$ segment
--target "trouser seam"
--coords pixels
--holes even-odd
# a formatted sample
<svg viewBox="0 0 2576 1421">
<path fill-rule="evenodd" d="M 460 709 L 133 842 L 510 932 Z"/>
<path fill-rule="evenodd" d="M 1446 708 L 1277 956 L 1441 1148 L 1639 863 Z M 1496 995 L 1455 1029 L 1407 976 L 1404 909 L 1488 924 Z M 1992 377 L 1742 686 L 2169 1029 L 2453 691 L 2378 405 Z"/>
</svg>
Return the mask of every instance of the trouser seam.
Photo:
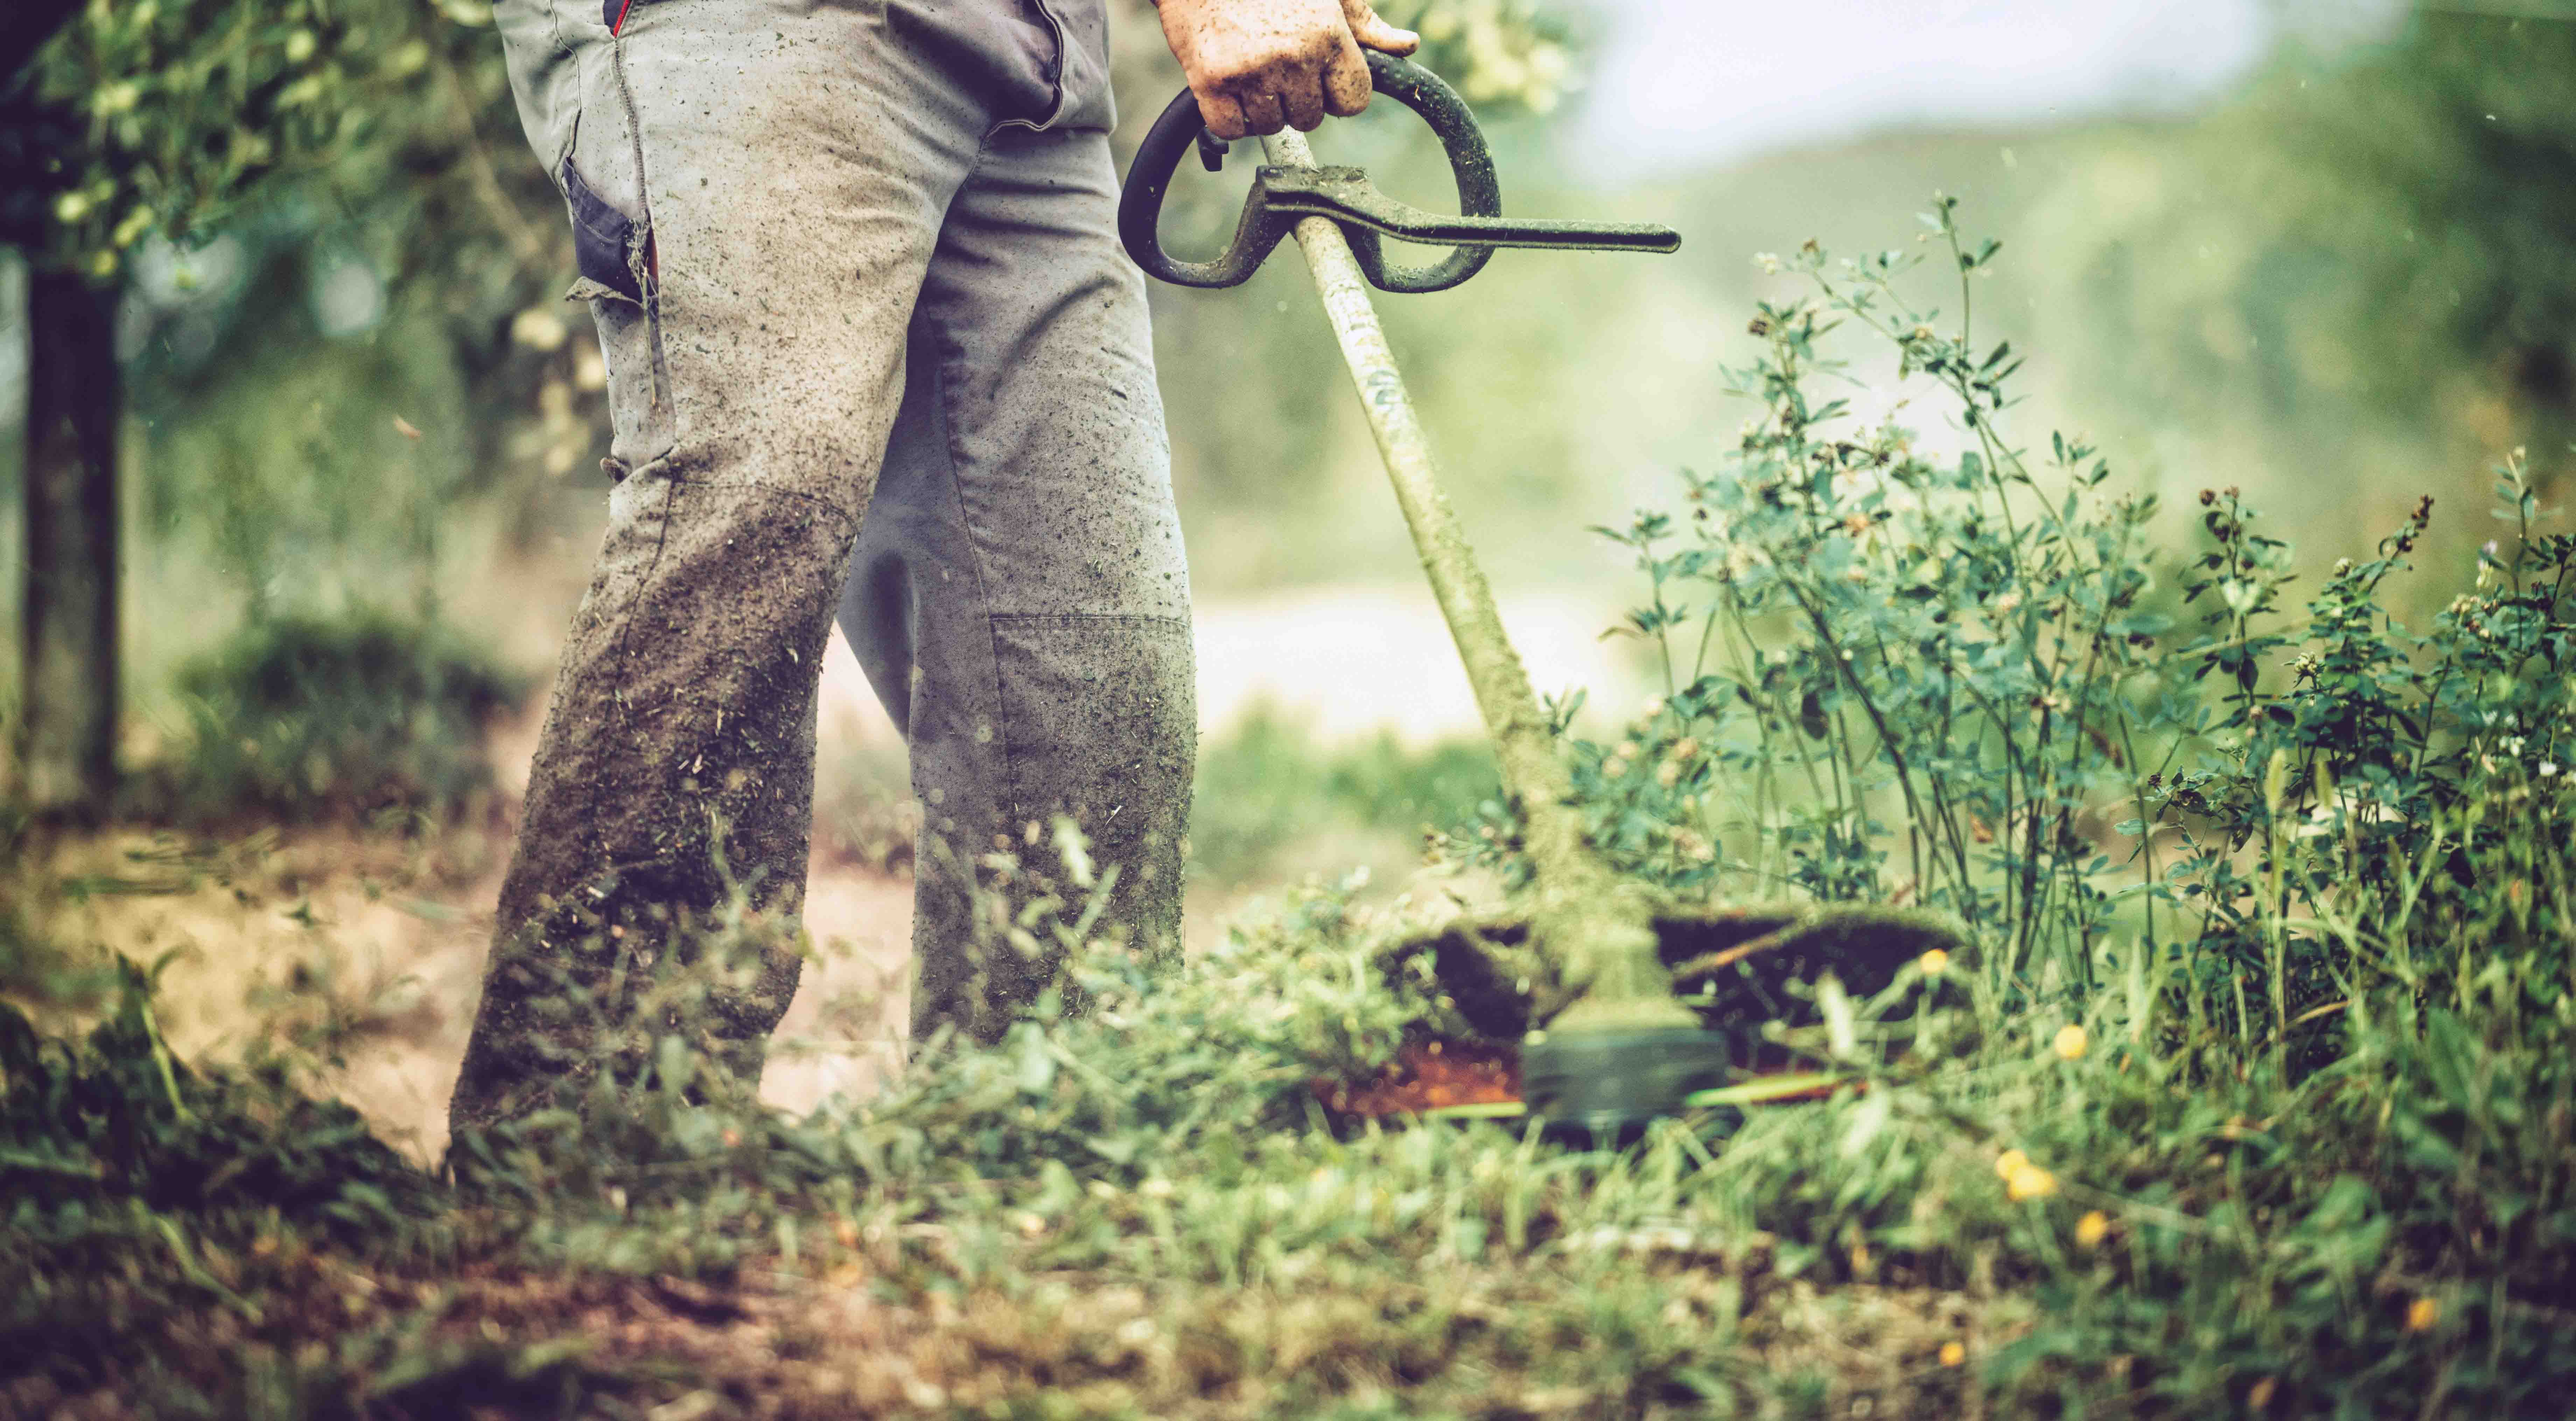
<svg viewBox="0 0 2576 1421">
<path fill-rule="evenodd" d="M 626 40 L 613 30 L 610 37 L 611 61 L 628 130 L 637 194 L 638 221 L 625 258 L 642 297 L 643 312 L 647 325 L 648 426 L 653 405 L 668 402 L 674 439 L 678 440 L 679 426 L 676 392 L 666 389 L 658 278 L 649 257 L 654 247 L 654 232 L 639 112 L 634 100 L 624 55 Z"/>
<path fill-rule="evenodd" d="M 1189 624 L 1191 617 L 1174 613 L 1092 612 L 989 612 L 988 621 L 997 622 L 1049 624 L 1090 624 L 1102 622 L 1145 624 Z"/>
<path fill-rule="evenodd" d="M 640 601 L 652 587 L 667 550 L 673 514 L 673 504 L 683 485 L 674 480 L 662 490 L 654 548 L 627 602 L 628 609 Z M 612 703 L 622 715 L 628 710 L 625 693 L 627 684 L 625 651 L 635 619 L 620 612 L 617 616 L 616 631 L 607 652 Z"/>
<path fill-rule="evenodd" d="M 638 215 L 637 228 L 644 242 L 651 241 L 652 221 L 640 121 L 624 62 L 625 38 L 612 32 L 609 40 L 610 56 L 625 118 L 636 185 Z M 646 359 L 649 392 L 643 418 L 649 430 L 653 406 L 666 398 L 658 356 L 661 340 L 658 284 L 642 259 L 642 245 L 637 242 L 625 255 L 645 300 L 639 301 L 647 327 Z M 636 583 L 628 607 L 640 602 L 652 586 L 667 551 L 675 502 L 685 481 L 672 478 L 663 489 L 653 552 Z M 634 618 L 621 614 L 609 648 L 611 698 L 622 714 L 626 709 L 626 654 Z M 675 398 L 671 398 L 672 433 L 676 442 L 678 417 Z"/>
<path fill-rule="evenodd" d="M 1005 795 L 1015 809 L 1018 785 L 1002 685 L 1000 641 L 990 609 L 992 598 L 982 542 L 964 499 L 959 446 L 959 423 L 952 402 L 955 385 L 951 369 L 962 355 L 962 348 L 953 348 L 948 335 L 935 329 L 937 349 L 930 376 L 934 383 L 933 406 L 940 422 L 939 439 L 956 520 L 966 546 L 976 604 L 982 611 L 987 642 L 985 703 L 998 753 Z M 989 147 L 989 134 L 979 144 L 956 191 L 961 193 L 974 182 Z M 930 261 L 937 263 L 938 251 L 935 243 Z"/>
</svg>

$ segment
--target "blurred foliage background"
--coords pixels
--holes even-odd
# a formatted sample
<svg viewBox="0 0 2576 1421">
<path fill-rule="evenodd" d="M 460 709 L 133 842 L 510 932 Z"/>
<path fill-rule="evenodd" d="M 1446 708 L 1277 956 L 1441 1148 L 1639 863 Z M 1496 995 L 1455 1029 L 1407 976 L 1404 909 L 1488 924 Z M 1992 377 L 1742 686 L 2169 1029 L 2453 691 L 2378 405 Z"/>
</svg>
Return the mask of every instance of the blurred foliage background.
<svg viewBox="0 0 2576 1421">
<path fill-rule="evenodd" d="M 2424 8 L 2358 39 L 2291 26 L 2252 81 L 2189 114 L 2000 131 L 1904 133 L 1610 182 L 1560 138 L 1604 14 L 1548 0 L 1393 0 L 1387 13 L 1430 37 L 1429 58 L 1486 111 L 1514 210 L 1674 222 L 1683 252 L 1658 260 L 1511 254 L 1459 291 L 1386 302 L 1387 317 L 1474 534 L 1510 588 L 1615 613 L 1629 594 L 1618 549 L 1562 530 L 1620 522 L 1679 466 L 1706 461 L 1746 415 L 1719 373 L 1756 349 L 1738 314 L 1776 282 L 1748 258 L 1813 237 L 1848 251 L 1909 241 L 1925 193 L 1963 194 L 1965 223 L 2017 249 L 1980 295 L 1983 328 L 2033 352 L 2033 424 L 2080 429 L 2173 492 L 2230 484 L 2304 528 L 2303 552 L 2329 561 L 2430 493 L 2441 503 L 2427 551 L 2456 560 L 2491 533 L 2475 509 L 2497 456 L 2523 444 L 2544 498 L 2563 481 L 2576 411 L 2576 18 Z M 548 665 L 602 518 L 603 373 L 580 307 L 557 300 L 572 271 L 559 201 L 520 138 L 487 8 L 473 0 L 153 0 L 81 6 L 9 89 L 0 214 L 0 494 L 18 504 L 30 270 L 76 270 L 114 294 L 124 391 L 126 758 L 143 764 L 189 733 L 208 664 L 316 621 L 452 627 L 523 675 Z M 1155 291 L 1158 347 L 1199 597 L 1213 606 L 1324 586 L 1411 583 L 1412 559 L 1301 270 L 1284 260 L 1234 292 Z M 1446 177 L 1407 115 L 1383 109 L 1321 135 L 1320 149 L 1429 206 Z M 1146 8 L 1118 3 L 1122 152 L 1179 82 Z M 1166 230 L 1175 248 L 1221 241 L 1246 178 L 1241 160 L 1222 176 L 1188 175 Z M 0 537 L 13 570 L 23 553 L 13 517 Z"/>
</svg>

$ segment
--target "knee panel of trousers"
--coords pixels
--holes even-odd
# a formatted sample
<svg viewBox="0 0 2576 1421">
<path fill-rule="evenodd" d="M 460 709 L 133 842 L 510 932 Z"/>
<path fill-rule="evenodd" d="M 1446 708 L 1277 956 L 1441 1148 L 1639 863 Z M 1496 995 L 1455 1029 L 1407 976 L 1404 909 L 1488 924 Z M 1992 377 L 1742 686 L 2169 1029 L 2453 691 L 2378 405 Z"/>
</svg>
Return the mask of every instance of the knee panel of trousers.
<svg viewBox="0 0 2576 1421">
<path fill-rule="evenodd" d="M 1068 814 L 1092 842 L 1095 860 L 1123 863 L 1131 884 L 1177 875 L 1179 840 L 1185 828 L 1194 761 L 1196 712 L 1189 624 L 1182 619 L 1150 616 L 1014 615 L 993 617 L 1010 812 L 1020 830 Z"/>
</svg>

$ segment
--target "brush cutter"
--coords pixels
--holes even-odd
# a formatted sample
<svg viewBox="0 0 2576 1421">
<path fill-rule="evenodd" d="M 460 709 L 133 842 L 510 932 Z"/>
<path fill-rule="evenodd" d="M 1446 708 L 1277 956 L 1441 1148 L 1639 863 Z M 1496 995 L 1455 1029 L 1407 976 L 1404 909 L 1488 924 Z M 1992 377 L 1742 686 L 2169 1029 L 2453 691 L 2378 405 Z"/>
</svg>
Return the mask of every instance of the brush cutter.
<svg viewBox="0 0 2576 1421">
<path fill-rule="evenodd" d="M 1229 249 L 1212 261 L 1180 261 L 1162 250 L 1157 228 L 1164 198 L 1182 159 L 1194 148 L 1209 171 L 1221 167 L 1228 145 L 1207 133 L 1193 95 L 1181 92 L 1158 118 L 1132 162 L 1118 217 L 1124 247 L 1147 274 L 1180 285 L 1218 289 L 1243 283 L 1283 238 L 1293 235 L 1309 264 L 1427 576 L 1468 674 L 1533 871 L 1527 900 L 1505 921 L 1459 925 L 1423 944 L 1467 1010 L 1519 1031 L 1521 1090 L 1530 1112 L 1595 1138 L 1623 1136 L 1727 1084 L 1731 1041 L 1675 995 L 1676 964 L 1709 981 L 1776 946 L 1778 964 L 1812 967 L 1813 948 L 1835 942 L 1835 924 L 1813 914 L 1769 915 L 1681 910 L 1618 876 L 1587 841 L 1566 765 L 1501 621 L 1491 590 L 1437 481 L 1429 444 L 1366 289 L 1430 293 L 1472 278 L 1500 247 L 1672 253 L 1681 239 L 1670 227 L 1504 218 L 1492 158 L 1469 106 L 1437 76 L 1398 57 L 1369 53 L 1375 91 L 1414 110 L 1444 145 L 1462 208 L 1457 216 L 1428 213 L 1385 196 L 1357 168 L 1316 166 L 1304 136 L 1292 131 L 1262 140 L 1265 153 Z M 1385 239 L 1456 248 L 1429 267 L 1395 266 L 1384 255 Z M 1870 942 L 1908 955 L 1949 935 L 1909 922 L 1917 930 Z"/>
</svg>

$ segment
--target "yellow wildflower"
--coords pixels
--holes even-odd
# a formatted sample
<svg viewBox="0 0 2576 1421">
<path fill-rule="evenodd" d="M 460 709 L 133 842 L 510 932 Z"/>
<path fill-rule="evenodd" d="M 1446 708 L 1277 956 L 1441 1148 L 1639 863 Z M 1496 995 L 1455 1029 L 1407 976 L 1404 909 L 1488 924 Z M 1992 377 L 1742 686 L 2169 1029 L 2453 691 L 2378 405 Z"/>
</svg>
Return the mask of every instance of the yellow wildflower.
<svg viewBox="0 0 2576 1421">
<path fill-rule="evenodd" d="M 2098 1209 L 2086 1212 L 2078 1221 L 2075 1230 L 2075 1238 L 2080 1246 L 2090 1249 L 2100 1244 L 2109 1233 L 2110 1221 L 2107 1215 Z"/>
<path fill-rule="evenodd" d="M 2070 1062 L 2081 1059 L 2086 1053 L 2089 1043 L 2088 1035 L 2082 1025 L 2068 1024 L 2060 1029 L 2053 1040 L 2053 1051 L 2062 1059 Z"/>
<path fill-rule="evenodd" d="M 2438 1301 L 2428 1296 L 2415 1299 L 2408 1308 L 2405 1325 L 2409 1332 L 2420 1333 L 2432 1330 L 2440 1322 L 2441 1309 Z"/>
<path fill-rule="evenodd" d="M 2016 1202 L 2048 1197 L 2057 1191 L 2056 1177 L 2050 1172 L 2036 1166 L 2026 1166 L 2006 1179 L 2007 1197 Z"/>
<path fill-rule="evenodd" d="M 1956 1367 L 1962 1365 L 1966 1355 L 1964 1346 L 1955 1340 L 1943 1343 L 1939 1351 L 1940 1364 L 1945 1367 Z"/>
<path fill-rule="evenodd" d="M 1945 949 L 1934 948 L 1923 953 L 1918 959 L 1918 967 L 1924 977 L 1938 977 L 1945 972 L 1951 959 Z"/>
<path fill-rule="evenodd" d="M 2246 1401 L 2249 1409 L 2259 1411 L 2267 1408 L 2274 1394 L 2276 1387 L 2276 1378 L 2267 1376 L 2257 1380 L 2249 1390 Z"/>
<path fill-rule="evenodd" d="M 1994 1167 L 1998 1177 L 2008 1181 L 2013 1175 L 2028 1167 L 2030 1163 L 2025 1153 L 2017 1149 L 2008 1149 L 1998 1156 Z"/>
</svg>

